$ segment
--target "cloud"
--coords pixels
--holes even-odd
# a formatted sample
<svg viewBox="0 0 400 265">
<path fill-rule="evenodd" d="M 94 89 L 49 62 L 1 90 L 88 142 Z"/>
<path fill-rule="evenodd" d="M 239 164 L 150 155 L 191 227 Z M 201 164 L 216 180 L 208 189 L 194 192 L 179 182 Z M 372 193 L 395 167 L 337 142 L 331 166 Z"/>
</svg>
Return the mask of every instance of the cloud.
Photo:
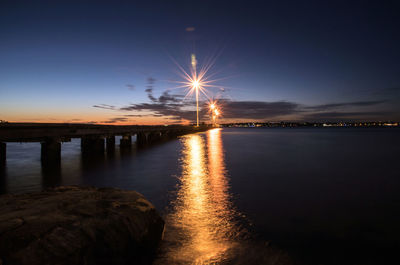
<svg viewBox="0 0 400 265">
<path fill-rule="evenodd" d="M 382 108 L 388 105 L 391 101 L 386 99 L 365 101 L 339 102 L 311 106 L 289 101 L 235 101 L 225 98 L 217 100 L 222 112 L 221 121 L 226 120 L 235 121 L 252 120 L 256 121 L 287 120 L 322 121 L 335 121 L 370 119 L 387 119 L 389 115 L 396 116 L 395 113 L 384 112 Z M 125 112 L 132 112 L 128 114 L 122 114 L 123 117 L 114 118 L 102 123 L 109 123 L 124 122 L 130 117 L 161 117 L 167 120 L 176 122 L 189 121 L 195 121 L 196 117 L 195 105 L 195 101 L 183 101 L 184 96 L 177 94 L 170 94 L 170 91 L 165 91 L 158 97 L 153 95 L 155 79 L 150 76 L 147 80 L 146 93 L 151 102 L 132 104 L 120 107 L 116 107 L 112 105 L 104 104 L 93 105 L 93 107 Z M 200 119 L 205 120 L 209 118 L 208 107 L 205 102 L 200 102 Z M 390 90 L 399 91 L 400 89 L 394 88 Z M 382 111 L 377 110 L 377 105 Z"/>
<path fill-rule="evenodd" d="M 155 79 L 151 77 L 150 77 L 148 78 L 147 79 L 147 85 L 145 91 L 148 95 L 148 97 L 151 101 L 155 102 L 158 100 L 153 96 L 154 84 L 156 80 L 157 79 Z"/>
<path fill-rule="evenodd" d="M 180 102 L 184 96 L 180 95 L 172 95 L 167 91 L 166 91 L 158 98 L 158 102 L 162 103 L 173 102 Z"/>
<path fill-rule="evenodd" d="M 116 106 L 105 104 L 99 104 L 97 105 L 93 105 L 93 107 L 98 108 L 113 110 L 117 109 L 116 108 Z"/>
<path fill-rule="evenodd" d="M 386 112 L 321 112 L 319 113 L 310 113 L 303 116 L 303 119 L 309 121 L 351 121 L 363 119 L 363 120 L 367 119 L 373 119 L 385 117 L 389 115 L 392 115 L 394 113 Z"/>
<path fill-rule="evenodd" d="M 189 107 L 194 107 L 193 102 L 186 102 L 178 101 L 174 98 L 168 98 L 170 99 L 161 101 L 157 100 L 156 102 L 150 103 L 145 103 L 133 104 L 120 108 L 120 110 L 125 111 L 136 111 L 140 112 L 153 113 L 151 114 L 146 114 L 145 116 L 161 117 L 165 117 L 171 119 L 192 119 L 196 116 L 196 111 L 186 109 Z M 202 116 L 204 111 L 202 111 Z"/>
<path fill-rule="evenodd" d="M 145 117 L 148 115 L 134 114 L 129 114 L 125 115 L 122 116 L 126 117 Z"/>
<path fill-rule="evenodd" d="M 126 117 L 150 117 L 148 116 L 155 117 L 163 117 L 163 115 L 159 114 L 148 114 L 144 115 L 140 114 L 129 114 L 125 115 L 122 116 Z"/>
<path fill-rule="evenodd" d="M 156 80 L 155 78 L 149 77 L 147 80 L 147 85 L 145 91 L 146 92 L 149 99 L 153 102 L 165 103 L 172 102 L 180 102 L 184 96 L 175 94 L 173 95 L 169 94 L 169 91 L 164 91 L 160 97 L 158 98 L 156 98 L 153 94 L 154 88 L 154 84 Z"/>
<path fill-rule="evenodd" d="M 223 117 L 229 119 L 263 119 L 279 117 L 279 116 L 291 114 L 295 114 L 299 105 L 295 103 L 282 101 L 278 102 L 243 101 L 220 100 L 220 104 L 223 110 Z M 193 120 L 196 116 L 196 112 L 193 108 L 195 104 L 192 102 L 184 102 L 173 97 L 166 100 L 159 100 L 154 103 L 147 103 L 133 104 L 120 108 L 120 110 L 127 111 L 139 111 L 152 112 L 154 115 L 162 117 L 163 116 L 173 120 L 179 120 L 183 119 L 188 120 Z M 203 118 L 208 115 L 208 110 L 205 102 L 201 102 L 200 107 L 201 105 L 200 117 Z"/>
<path fill-rule="evenodd" d="M 126 87 L 130 90 L 132 91 L 135 90 L 135 86 L 132 84 L 126 84 Z"/>
<path fill-rule="evenodd" d="M 384 103 L 387 101 L 385 100 L 378 100 L 374 101 L 359 101 L 353 102 L 337 103 L 325 104 L 313 106 L 309 106 L 305 107 L 306 110 L 321 111 L 325 111 L 338 108 L 349 107 L 361 107 L 372 106 Z"/>
<path fill-rule="evenodd" d="M 233 120 L 258 120 L 267 121 L 273 119 L 280 119 L 289 117 L 294 120 L 315 121 L 336 121 L 368 119 L 379 119 L 387 117 L 393 113 L 381 111 L 324 111 L 336 108 L 343 108 L 351 106 L 360 107 L 378 105 L 386 101 L 364 101 L 326 104 L 315 106 L 304 106 L 296 102 L 284 101 L 269 102 L 261 101 L 234 101 L 226 99 L 221 99 L 218 103 L 222 110 L 222 119 Z M 133 104 L 120 108 L 120 110 L 153 113 L 151 114 L 143 114 L 143 116 L 149 116 L 164 117 L 169 120 L 178 121 L 185 120 L 194 121 L 197 113 L 194 109 L 195 103 L 178 101 L 172 99 L 160 102 Z M 205 102 L 200 103 L 201 109 L 199 115 L 202 120 L 208 119 L 208 108 Z"/>
<path fill-rule="evenodd" d="M 223 110 L 223 117 L 230 119 L 265 119 L 274 118 L 285 115 L 289 115 L 298 113 L 299 109 L 299 104 L 293 102 L 283 101 L 274 102 L 252 101 L 235 101 L 225 100 L 221 101 Z"/>
<path fill-rule="evenodd" d="M 171 109 L 178 108 L 182 106 L 182 104 L 169 104 L 151 103 L 141 103 L 137 104 L 131 104 L 131 105 L 120 108 L 120 110 L 125 111 L 161 111 L 167 109 Z"/>
<path fill-rule="evenodd" d="M 187 27 L 185 30 L 185 31 L 190 32 L 191 32 L 195 31 L 195 27 Z"/>
<path fill-rule="evenodd" d="M 110 124 L 115 123 L 128 121 L 128 118 L 124 117 L 114 117 L 116 118 L 112 118 L 106 121 L 102 121 L 98 123 L 106 123 Z"/>
</svg>

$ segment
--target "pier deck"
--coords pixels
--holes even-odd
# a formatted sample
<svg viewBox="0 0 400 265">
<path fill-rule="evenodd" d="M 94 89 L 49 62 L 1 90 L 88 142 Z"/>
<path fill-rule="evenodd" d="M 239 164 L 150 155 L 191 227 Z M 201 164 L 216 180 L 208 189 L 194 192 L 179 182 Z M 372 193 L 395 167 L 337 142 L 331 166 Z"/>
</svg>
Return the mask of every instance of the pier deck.
<svg viewBox="0 0 400 265">
<path fill-rule="evenodd" d="M 4 123 L 0 125 L 0 163 L 5 163 L 6 159 L 6 142 L 36 142 L 41 143 L 42 148 L 41 153 L 42 162 L 53 162 L 61 159 L 61 142 L 69 142 L 73 138 L 81 138 L 81 143 L 82 153 L 105 152 L 103 151 L 115 148 L 115 136 L 122 136 L 120 143 L 121 148 L 130 147 L 132 142 L 132 136 L 136 134 L 136 143 L 139 145 L 146 145 L 164 139 L 173 138 L 181 135 L 208 130 L 210 127 L 205 125 L 200 127 L 179 125 L 159 126 L 121 125 L 102 125 L 80 124 L 65 124 L 23 123 Z"/>
</svg>

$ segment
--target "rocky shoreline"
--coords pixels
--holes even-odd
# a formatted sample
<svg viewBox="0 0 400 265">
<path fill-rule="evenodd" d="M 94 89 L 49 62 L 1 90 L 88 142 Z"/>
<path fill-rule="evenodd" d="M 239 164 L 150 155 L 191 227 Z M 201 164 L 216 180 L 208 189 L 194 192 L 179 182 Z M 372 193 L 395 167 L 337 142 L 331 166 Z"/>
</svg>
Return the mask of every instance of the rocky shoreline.
<svg viewBox="0 0 400 265">
<path fill-rule="evenodd" d="M 43 264 L 83 264 L 87 265 L 96 264 L 145 264 L 150 263 L 163 234 L 164 222 L 152 204 L 145 199 L 142 195 L 134 191 L 128 191 L 112 188 L 103 188 L 68 186 L 63 186 L 41 192 L 15 195 L 11 194 L 0 196 L 0 264 L 36 265 Z"/>
</svg>

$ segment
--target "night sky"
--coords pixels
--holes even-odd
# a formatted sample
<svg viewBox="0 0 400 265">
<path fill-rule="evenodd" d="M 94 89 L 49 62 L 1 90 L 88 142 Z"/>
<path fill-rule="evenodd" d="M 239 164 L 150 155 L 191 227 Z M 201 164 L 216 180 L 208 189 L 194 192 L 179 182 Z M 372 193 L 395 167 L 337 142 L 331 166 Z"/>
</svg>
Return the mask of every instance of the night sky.
<svg viewBox="0 0 400 265">
<path fill-rule="evenodd" d="M 400 120 L 400 5 L 393 1 L 161 1 L 26 1 L 3 1 L 0 5 L 0 119 L 15 122 L 86 122 L 116 124 L 160 124 L 193 122 L 195 118 L 193 97 L 185 97 L 185 91 L 174 81 L 182 81 L 177 64 L 189 71 L 191 53 L 195 53 L 200 66 L 214 62 L 209 72 L 211 79 L 218 79 L 208 91 L 210 98 L 219 99 L 224 121 L 343 121 Z M 206 97 L 202 96 L 202 105 L 206 103 Z M 206 110 L 201 115 L 206 120 Z"/>
</svg>

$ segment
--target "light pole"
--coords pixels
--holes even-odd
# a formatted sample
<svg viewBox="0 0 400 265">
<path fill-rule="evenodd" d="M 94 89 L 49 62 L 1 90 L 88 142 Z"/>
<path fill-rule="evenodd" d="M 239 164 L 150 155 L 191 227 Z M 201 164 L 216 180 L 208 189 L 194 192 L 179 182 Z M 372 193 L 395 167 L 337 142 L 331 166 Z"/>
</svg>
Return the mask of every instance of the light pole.
<svg viewBox="0 0 400 265">
<path fill-rule="evenodd" d="M 198 83 L 197 81 L 193 82 L 195 83 L 196 95 L 196 110 L 197 114 L 196 112 L 197 116 L 197 128 L 199 125 L 199 107 L 198 102 L 199 94 Z"/>
<path fill-rule="evenodd" d="M 196 97 L 196 104 L 197 128 L 199 125 L 199 108 L 198 104 L 199 92 L 199 82 L 197 79 L 197 73 L 196 69 L 197 61 L 194 53 L 191 56 L 191 61 L 193 73 L 193 79 L 192 86 L 193 84 L 193 89 L 195 89 Z"/>
<path fill-rule="evenodd" d="M 220 113 L 219 113 L 218 109 L 215 109 L 214 112 L 215 117 L 214 115 L 215 118 L 214 119 L 214 124 L 217 125 L 216 120 Z"/>
</svg>

